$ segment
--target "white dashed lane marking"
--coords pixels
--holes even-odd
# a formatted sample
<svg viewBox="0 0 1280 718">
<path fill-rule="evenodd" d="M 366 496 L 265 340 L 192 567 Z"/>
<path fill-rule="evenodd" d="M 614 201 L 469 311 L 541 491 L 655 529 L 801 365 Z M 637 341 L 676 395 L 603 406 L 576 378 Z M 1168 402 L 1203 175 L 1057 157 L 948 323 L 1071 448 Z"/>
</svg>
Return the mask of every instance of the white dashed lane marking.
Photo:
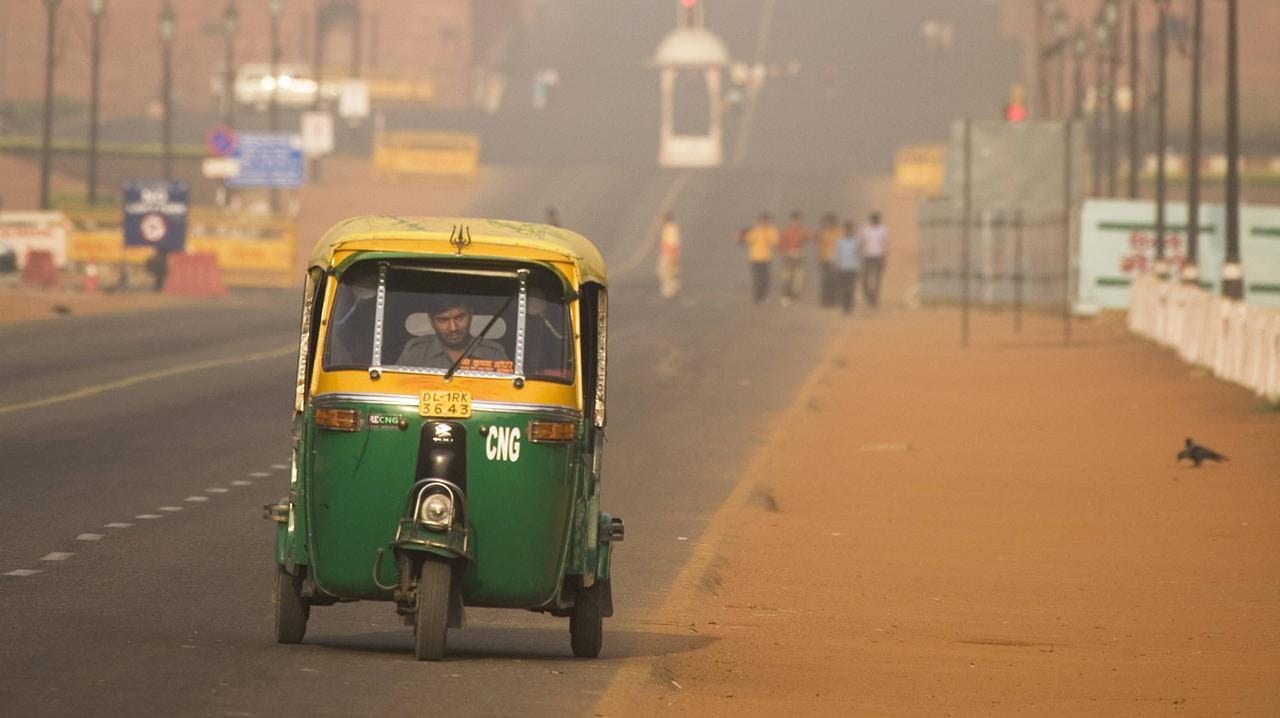
<svg viewBox="0 0 1280 718">
<path fill-rule="evenodd" d="M 39 560 L 47 562 L 62 562 L 74 556 L 74 552 L 50 552 Z M 4 573 L 5 576 L 25 577 L 41 573 L 39 569 L 16 569 Z M 89 542 L 100 541 L 106 535 L 97 533 L 82 533 L 76 536 L 76 541 Z M 211 497 L 206 495 L 191 495 L 182 500 L 187 503 L 199 503 L 209 501 Z M 205 494 L 221 495 L 229 493 L 230 489 L 224 487 L 217 486 L 205 488 Z M 114 522 L 103 525 L 107 529 L 124 529 L 132 527 L 136 524 L 123 522 Z M 139 520 L 156 520 L 163 517 L 163 513 L 145 513 L 134 516 Z M 158 507 L 157 511 L 171 513 L 183 511 L 183 506 L 170 505 Z M 254 481 L 241 479 L 229 482 L 235 487 L 253 486 Z M 251 478 L 265 478 L 272 475 L 268 472 L 258 471 L 247 474 Z M 270 468 L 276 471 L 289 470 L 290 464 L 272 464 Z"/>
</svg>

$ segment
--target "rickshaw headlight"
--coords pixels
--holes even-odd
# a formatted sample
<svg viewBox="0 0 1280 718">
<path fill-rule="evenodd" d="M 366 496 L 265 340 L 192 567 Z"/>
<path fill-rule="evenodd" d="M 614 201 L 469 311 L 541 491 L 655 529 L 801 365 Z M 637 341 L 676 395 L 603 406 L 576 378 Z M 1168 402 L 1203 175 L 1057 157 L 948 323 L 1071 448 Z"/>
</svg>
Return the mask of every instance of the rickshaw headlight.
<svg viewBox="0 0 1280 718">
<path fill-rule="evenodd" d="M 424 498 L 420 505 L 419 514 L 420 521 L 428 526 L 435 528 L 448 528 L 452 523 L 454 510 L 452 498 L 445 494 L 433 494 Z"/>
</svg>

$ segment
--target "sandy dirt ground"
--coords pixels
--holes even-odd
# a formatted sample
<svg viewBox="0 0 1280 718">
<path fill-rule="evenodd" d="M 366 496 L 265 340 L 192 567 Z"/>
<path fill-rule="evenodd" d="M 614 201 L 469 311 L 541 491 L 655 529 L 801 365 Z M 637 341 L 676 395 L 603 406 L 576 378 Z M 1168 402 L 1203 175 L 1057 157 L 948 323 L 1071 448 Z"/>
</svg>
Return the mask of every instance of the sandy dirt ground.
<svg viewBox="0 0 1280 718">
<path fill-rule="evenodd" d="M 1064 346 L 1061 317 L 1029 314 L 1016 334 L 1009 312 L 976 312 L 970 349 L 961 349 L 959 311 L 946 308 L 909 310 L 914 266 L 913 197 L 880 193 L 893 234 L 885 311 L 857 313 L 814 364 L 815 369 L 706 531 L 659 612 L 615 618 L 652 634 L 651 651 L 625 665 L 595 709 L 596 715 L 1245 715 L 1280 716 L 1280 411 L 1127 333 L 1120 314 L 1073 324 L 1073 344 Z M 1228 454 L 1231 462 L 1194 469 L 1174 461 L 1186 435 Z M 708 642 L 688 651 L 690 634 Z"/>
<path fill-rule="evenodd" d="M 1074 344 L 1063 347 L 1059 318 L 1029 317 L 1021 334 L 1013 334 L 1008 315 L 982 314 L 974 322 L 974 346 L 961 351 L 955 310 L 892 310 L 855 316 L 830 349 L 705 535 L 658 616 L 631 617 L 655 632 L 655 660 L 637 660 L 623 668 L 596 714 L 765 715 L 1278 715 L 1280 703 L 1280 412 L 1127 334 L 1120 316 L 1076 325 Z M 1230 456 L 1231 462 L 1197 470 L 1174 459 L 1188 434 Z M 711 641 L 703 649 L 666 651 L 662 642 L 693 633 Z"/>
</svg>

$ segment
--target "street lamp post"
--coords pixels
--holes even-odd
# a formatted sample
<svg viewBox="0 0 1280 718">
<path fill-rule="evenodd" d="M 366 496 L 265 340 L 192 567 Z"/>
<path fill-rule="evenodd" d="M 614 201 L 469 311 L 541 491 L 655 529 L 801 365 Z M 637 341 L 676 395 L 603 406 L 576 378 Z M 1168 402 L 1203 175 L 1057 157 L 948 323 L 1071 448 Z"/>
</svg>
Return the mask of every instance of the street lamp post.
<svg viewBox="0 0 1280 718">
<path fill-rule="evenodd" d="M 269 128 L 273 133 L 279 130 L 279 97 L 281 49 L 280 36 L 280 20 L 283 9 L 283 0 L 268 0 L 268 10 L 270 18 L 270 53 L 272 82 L 269 103 Z M 270 204 L 273 214 L 279 213 L 279 189 L 273 187 L 270 191 Z"/>
<path fill-rule="evenodd" d="M 239 14 L 234 0 L 228 0 L 221 19 L 221 29 L 225 42 L 223 81 L 223 124 L 228 128 L 234 128 L 235 92 L 235 37 L 238 26 Z M 221 201 L 225 207 L 231 203 L 231 189 L 224 178 L 221 189 Z"/>
<path fill-rule="evenodd" d="M 1165 254 L 1166 212 L 1166 193 L 1167 93 L 1167 65 L 1168 45 L 1167 41 L 1168 7 L 1168 0 L 1156 0 L 1158 8 L 1157 40 L 1158 46 L 1157 97 L 1157 132 L 1156 149 L 1157 157 L 1155 237 L 1155 260 L 1153 269 L 1159 278 L 1164 279 L 1168 277 L 1169 269 Z"/>
<path fill-rule="evenodd" d="M 1111 42 L 1109 53 L 1108 76 L 1107 129 L 1107 188 L 1106 193 L 1108 197 L 1114 198 L 1117 192 L 1118 126 L 1118 74 L 1121 57 L 1119 10 L 1118 0 L 1108 0 L 1103 10 L 1104 21 L 1108 29 Z"/>
<path fill-rule="evenodd" d="M 99 125 L 101 46 L 101 22 L 105 10 L 106 0 L 89 0 L 89 10 L 91 19 L 90 111 L 87 180 L 87 200 L 90 207 L 97 203 L 97 170 Z"/>
<path fill-rule="evenodd" d="M 1094 27 L 1095 54 L 1094 101 L 1091 122 L 1092 146 L 1091 156 L 1092 160 L 1091 189 L 1095 196 L 1103 195 L 1104 145 L 1105 130 L 1104 123 L 1105 117 L 1103 111 L 1109 92 L 1106 82 L 1107 76 L 1106 68 L 1109 61 L 1109 44 L 1108 29 L 1099 17 Z"/>
<path fill-rule="evenodd" d="M 1201 86 L 1203 23 L 1204 11 L 1203 0 L 1194 0 L 1193 31 L 1191 57 L 1191 92 L 1188 182 L 1187 198 L 1188 213 L 1186 260 L 1181 271 L 1181 280 L 1187 284 L 1198 285 L 1198 253 L 1200 202 L 1201 113 Z"/>
<path fill-rule="evenodd" d="M 1077 29 L 1072 42 L 1072 52 L 1074 63 L 1074 91 L 1073 108 L 1070 116 L 1072 120 L 1078 120 L 1082 118 L 1084 110 L 1084 98 L 1085 92 L 1083 64 L 1087 50 L 1087 40 L 1083 30 Z"/>
<path fill-rule="evenodd" d="M 239 13 L 234 0 L 228 0 L 221 19 L 221 28 L 225 41 L 223 85 L 223 122 L 228 127 L 234 127 L 234 117 L 235 99 L 234 95 L 235 75 L 235 35 L 238 27 Z"/>
<path fill-rule="evenodd" d="M 41 155 L 40 190 L 39 203 L 41 209 L 50 209 L 50 190 L 52 126 L 54 92 L 56 28 L 57 13 L 61 0 L 44 0 L 47 18 L 46 63 Z"/>
<path fill-rule="evenodd" d="M 158 31 L 162 49 L 162 160 L 163 178 L 167 181 L 172 179 L 172 44 L 176 22 L 171 2 L 166 0 L 162 8 L 158 21 Z"/>
<path fill-rule="evenodd" d="M 1139 84 L 1140 30 L 1139 26 L 1140 14 L 1139 0 L 1130 0 L 1129 41 L 1129 79 L 1130 95 L 1129 118 L 1129 134 L 1128 199 L 1137 199 L 1139 195 L 1139 185 L 1141 154 L 1139 126 Z"/>
<path fill-rule="evenodd" d="M 1067 75 L 1067 55 L 1071 48 L 1070 24 L 1063 10 L 1057 6 L 1053 18 L 1053 29 L 1055 40 L 1055 45 L 1058 49 L 1056 60 L 1056 74 L 1057 114 L 1062 118 L 1069 118 L 1071 113 L 1068 104 Z"/>
<path fill-rule="evenodd" d="M 1229 298 L 1240 300 L 1244 298 L 1244 283 L 1239 244 L 1240 170 L 1238 56 L 1238 11 L 1237 0 L 1227 0 L 1228 23 L 1227 34 L 1227 108 L 1226 147 L 1228 163 L 1226 181 L 1226 254 L 1222 274 L 1223 279 L 1222 288 L 1223 295 Z"/>
</svg>

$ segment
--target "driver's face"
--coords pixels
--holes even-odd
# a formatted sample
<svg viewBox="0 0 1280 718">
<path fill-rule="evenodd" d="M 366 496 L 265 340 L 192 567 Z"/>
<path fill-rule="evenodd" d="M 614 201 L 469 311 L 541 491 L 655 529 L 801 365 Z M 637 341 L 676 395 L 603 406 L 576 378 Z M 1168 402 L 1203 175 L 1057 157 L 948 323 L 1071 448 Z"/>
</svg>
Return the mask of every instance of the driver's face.
<svg viewBox="0 0 1280 718">
<path fill-rule="evenodd" d="M 456 350 L 464 349 L 468 341 L 472 319 L 472 315 L 469 309 L 465 307 L 457 306 L 448 308 L 438 313 L 431 315 L 431 321 L 436 334 L 447 348 Z"/>
</svg>

